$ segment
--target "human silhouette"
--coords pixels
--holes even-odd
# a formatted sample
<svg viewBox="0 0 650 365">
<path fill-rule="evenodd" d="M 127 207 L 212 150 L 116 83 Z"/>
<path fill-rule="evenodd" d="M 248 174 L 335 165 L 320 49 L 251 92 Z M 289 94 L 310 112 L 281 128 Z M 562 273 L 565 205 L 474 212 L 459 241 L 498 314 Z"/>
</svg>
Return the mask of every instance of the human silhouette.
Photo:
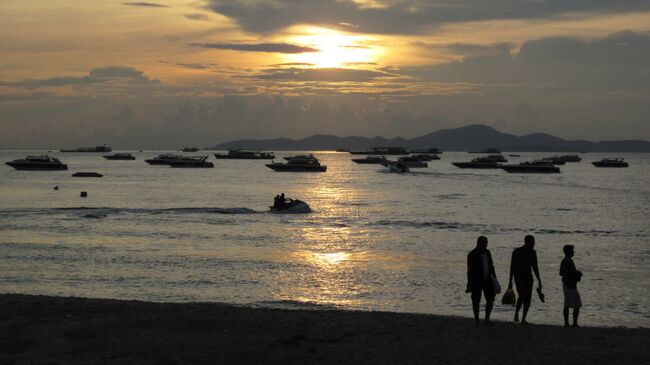
<svg viewBox="0 0 650 365">
<path fill-rule="evenodd" d="M 515 249 L 512 254 L 510 269 L 508 289 L 512 289 L 513 276 L 515 283 L 518 296 L 516 306 L 514 321 L 519 323 L 519 312 L 523 304 L 523 311 L 521 319 L 521 324 L 527 324 L 526 318 L 530 307 L 533 290 L 533 277 L 532 273 L 534 273 L 538 282 L 538 291 L 541 292 L 542 284 L 539 272 L 536 251 L 534 250 L 535 240 L 532 235 L 526 235 L 524 239 L 524 245 Z"/>
<path fill-rule="evenodd" d="M 280 208 L 283 208 L 284 207 L 286 203 L 285 194 L 283 193 L 281 193 L 279 201 L 280 205 Z"/>
<path fill-rule="evenodd" d="M 493 306 L 495 295 L 493 284 L 493 280 L 496 276 L 492 258 L 489 250 L 487 249 L 488 243 L 487 237 L 483 236 L 479 236 L 477 240 L 477 246 L 467 255 L 467 277 L 468 279 L 466 292 L 471 292 L 472 305 L 476 326 L 480 325 L 479 316 L 479 308 L 482 293 L 485 297 L 486 302 L 485 311 L 485 324 L 491 327 L 490 316 Z"/>
<path fill-rule="evenodd" d="M 562 276 L 564 299 L 564 307 L 563 311 L 564 321 L 564 326 L 569 327 L 569 308 L 573 308 L 573 327 L 578 327 L 578 318 L 581 306 L 582 306 L 580 294 L 577 289 L 577 282 L 581 281 L 582 272 L 578 271 L 572 259 L 574 255 L 574 245 L 564 245 L 563 250 L 565 257 L 560 264 L 560 275 Z"/>
<path fill-rule="evenodd" d="M 280 207 L 280 195 L 276 195 L 274 198 L 274 202 L 273 206 L 275 209 L 279 209 Z"/>
</svg>

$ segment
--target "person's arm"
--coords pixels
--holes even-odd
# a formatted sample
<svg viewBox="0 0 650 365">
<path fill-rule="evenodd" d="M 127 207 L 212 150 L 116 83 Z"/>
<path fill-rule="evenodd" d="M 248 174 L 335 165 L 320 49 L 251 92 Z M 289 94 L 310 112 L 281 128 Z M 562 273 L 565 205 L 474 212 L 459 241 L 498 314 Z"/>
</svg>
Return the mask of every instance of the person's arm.
<svg viewBox="0 0 650 365">
<path fill-rule="evenodd" d="M 497 278 L 496 272 L 495 269 L 491 255 L 490 251 L 488 249 L 487 254 L 488 256 L 489 270 L 492 277 Z"/>
<path fill-rule="evenodd" d="M 513 253 L 511 257 L 510 269 L 509 276 L 509 281 L 508 288 L 510 289 L 512 288 L 512 284 L 514 273 L 514 266 L 513 268 L 514 260 L 514 250 Z"/>
<path fill-rule="evenodd" d="M 470 260 L 471 255 L 470 253 L 467 257 L 467 279 L 466 292 L 469 292 L 470 288 L 471 274 L 471 258 Z"/>
<path fill-rule="evenodd" d="M 542 283 L 541 278 L 539 272 L 538 266 L 538 262 L 537 258 L 536 251 L 533 251 L 533 260 L 532 265 L 533 271 L 538 281 L 538 287 L 541 288 L 542 288 Z"/>
</svg>

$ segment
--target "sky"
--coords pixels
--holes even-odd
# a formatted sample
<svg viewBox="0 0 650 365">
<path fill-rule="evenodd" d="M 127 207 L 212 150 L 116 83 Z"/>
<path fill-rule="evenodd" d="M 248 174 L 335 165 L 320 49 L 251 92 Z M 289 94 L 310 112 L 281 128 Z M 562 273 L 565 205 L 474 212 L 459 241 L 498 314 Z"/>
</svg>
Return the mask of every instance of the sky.
<svg viewBox="0 0 650 365">
<path fill-rule="evenodd" d="M 628 0 L 156 0 L 149 2 L 96 0 L 7 0 L 0 2 L 0 148 L 59 148 L 108 144 L 116 148 L 176 148 L 186 145 L 207 146 L 236 139 L 288 137 L 300 138 L 315 134 L 375 136 L 412 138 L 441 129 L 480 123 L 517 135 L 542 132 L 565 138 L 595 140 L 650 139 L 650 1 Z"/>
</svg>

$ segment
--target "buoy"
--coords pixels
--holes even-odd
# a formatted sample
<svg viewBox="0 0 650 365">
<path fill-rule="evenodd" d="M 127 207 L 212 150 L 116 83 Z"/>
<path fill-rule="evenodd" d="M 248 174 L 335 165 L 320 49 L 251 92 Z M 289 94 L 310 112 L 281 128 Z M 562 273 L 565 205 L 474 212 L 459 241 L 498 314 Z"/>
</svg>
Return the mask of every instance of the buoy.
<svg viewBox="0 0 650 365">
<path fill-rule="evenodd" d="M 87 195 L 88 195 L 86 191 L 82 191 L 80 194 L 80 197 L 87 197 Z"/>
<path fill-rule="evenodd" d="M 59 187 L 58 186 L 54 186 L 54 190 L 59 190 Z"/>
</svg>

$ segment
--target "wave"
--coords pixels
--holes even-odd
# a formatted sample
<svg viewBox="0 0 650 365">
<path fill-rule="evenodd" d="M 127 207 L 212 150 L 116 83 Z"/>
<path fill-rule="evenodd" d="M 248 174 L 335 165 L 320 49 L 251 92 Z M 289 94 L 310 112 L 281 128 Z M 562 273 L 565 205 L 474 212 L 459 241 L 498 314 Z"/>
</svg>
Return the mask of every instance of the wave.
<svg viewBox="0 0 650 365">
<path fill-rule="evenodd" d="M 167 208 L 127 208 L 105 207 L 82 207 L 37 208 L 15 209 L 0 209 L 0 216 L 9 217 L 15 217 L 31 215 L 42 215 L 66 213 L 71 213 L 83 218 L 94 219 L 100 219 L 108 217 L 109 215 L 126 214 L 144 214 L 148 215 L 165 214 L 257 214 L 262 212 L 246 207 L 189 207 Z"/>
</svg>

